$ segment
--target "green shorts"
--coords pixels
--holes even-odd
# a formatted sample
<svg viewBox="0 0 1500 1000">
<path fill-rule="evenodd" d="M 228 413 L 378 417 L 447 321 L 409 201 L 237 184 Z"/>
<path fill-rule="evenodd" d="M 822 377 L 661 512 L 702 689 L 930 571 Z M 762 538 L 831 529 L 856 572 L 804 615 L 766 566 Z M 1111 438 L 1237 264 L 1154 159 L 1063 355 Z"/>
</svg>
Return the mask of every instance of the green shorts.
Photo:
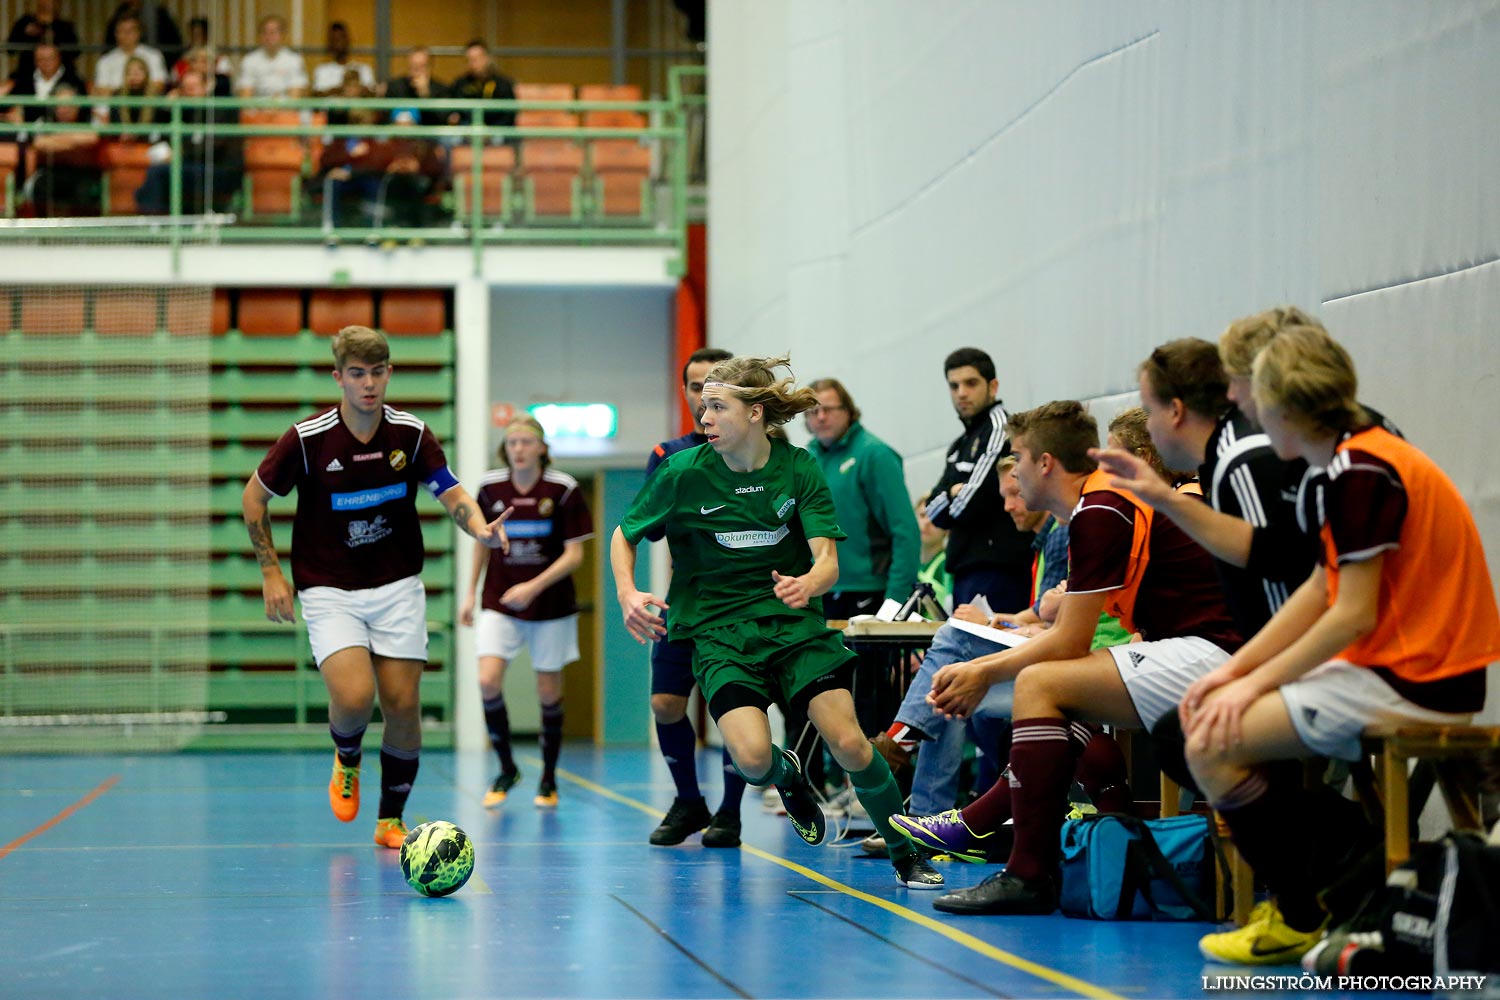
<svg viewBox="0 0 1500 1000">
<path fill-rule="evenodd" d="M 731 707 L 753 704 L 763 709 L 774 702 L 784 706 L 796 700 L 799 693 L 849 687 L 850 670 L 856 656 L 844 646 L 840 632 L 828 628 L 821 618 L 786 614 L 704 629 L 694 634 L 693 674 L 715 720 Z"/>
</svg>

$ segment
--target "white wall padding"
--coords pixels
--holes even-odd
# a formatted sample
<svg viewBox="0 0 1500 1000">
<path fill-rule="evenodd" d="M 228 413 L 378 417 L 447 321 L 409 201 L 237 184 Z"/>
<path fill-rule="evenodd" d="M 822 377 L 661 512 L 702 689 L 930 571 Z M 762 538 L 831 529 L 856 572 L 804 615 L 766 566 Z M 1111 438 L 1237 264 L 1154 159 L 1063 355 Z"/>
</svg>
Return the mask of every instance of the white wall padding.
<svg viewBox="0 0 1500 1000">
<path fill-rule="evenodd" d="M 1159 342 L 1189 334 L 1214 339 L 1231 319 L 1282 302 L 1318 312 L 1353 353 L 1362 375 L 1362 397 L 1391 417 L 1448 470 L 1475 508 L 1493 565 L 1500 561 L 1500 465 L 1488 450 L 1500 412 L 1500 13 L 1500 2 L 1373 0 L 1083 3 L 875 0 L 714 0 L 710 7 L 710 341 L 741 353 L 792 350 L 799 377 L 839 376 L 854 393 L 869 427 L 906 455 L 912 487 L 930 486 L 943 446 L 958 432 L 939 369 L 947 351 L 971 343 L 995 355 L 1008 407 L 1130 392 L 1137 363 Z"/>
</svg>

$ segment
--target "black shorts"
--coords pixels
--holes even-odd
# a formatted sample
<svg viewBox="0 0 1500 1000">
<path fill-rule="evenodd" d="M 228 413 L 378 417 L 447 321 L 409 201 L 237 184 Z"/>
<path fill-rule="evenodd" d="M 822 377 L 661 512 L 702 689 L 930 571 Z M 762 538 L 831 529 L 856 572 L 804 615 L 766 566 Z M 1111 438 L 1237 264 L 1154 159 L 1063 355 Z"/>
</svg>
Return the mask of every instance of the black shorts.
<svg viewBox="0 0 1500 1000">
<path fill-rule="evenodd" d="M 674 641 L 662 639 L 654 643 L 651 654 L 651 694 L 667 694 L 685 697 L 689 696 L 695 684 L 692 667 L 694 647 L 692 639 Z"/>
</svg>

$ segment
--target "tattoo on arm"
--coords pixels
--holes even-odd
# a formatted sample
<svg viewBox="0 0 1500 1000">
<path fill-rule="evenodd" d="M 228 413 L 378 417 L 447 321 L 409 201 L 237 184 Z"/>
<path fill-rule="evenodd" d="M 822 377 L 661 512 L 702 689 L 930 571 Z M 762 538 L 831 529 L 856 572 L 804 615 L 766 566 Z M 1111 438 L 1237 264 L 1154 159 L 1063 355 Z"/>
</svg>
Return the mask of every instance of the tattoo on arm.
<svg viewBox="0 0 1500 1000">
<path fill-rule="evenodd" d="M 269 512 L 262 514 L 258 520 L 248 523 L 249 535 L 260 566 L 266 568 L 277 565 L 278 561 L 271 535 Z"/>
<path fill-rule="evenodd" d="M 462 502 L 458 502 L 454 507 L 451 514 L 453 520 L 459 527 L 467 532 L 469 531 L 469 523 L 474 511 L 469 504 Z"/>
</svg>

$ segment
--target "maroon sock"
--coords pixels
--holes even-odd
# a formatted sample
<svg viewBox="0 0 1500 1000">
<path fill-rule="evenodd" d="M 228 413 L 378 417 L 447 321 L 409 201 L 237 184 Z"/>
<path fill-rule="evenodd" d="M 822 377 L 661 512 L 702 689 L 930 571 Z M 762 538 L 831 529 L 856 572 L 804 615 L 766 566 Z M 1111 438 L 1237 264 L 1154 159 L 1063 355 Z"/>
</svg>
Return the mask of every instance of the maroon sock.
<svg viewBox="0 0 1500 1000">
<path fill-rule="evenodd" d="M 969 828 L 977 834 L 991 833 L 999 829 L 1013 816 L 1010 783 L 1010 776 L 1007 770 L 980 798 L 971 803 L 962 810 L 962 815 Z"/>
<path fill-rule="evenodd" d="M 1077 761 L 1075 777 L 1100 813 L 1132 813 L 1133 797 L 1129 787 L 1126 761 L 1117 741 L 1111 736 L 1100 731 L 1091 733 Z"/>
<path fill-rule="evenodd" d="M 1050 879 L 1056 870 L 1059 850 L 1059 831 L 1066 807 L 1068 791 L 1075 768 L 1066 721 L 1054 718 L 1035 718 L 1014 721 L 1011 756 L 1012 786 L 1010 790 L 1013 805 L 1015 837 L 1007 872 L 1029 882 Z"/>
</svg>

